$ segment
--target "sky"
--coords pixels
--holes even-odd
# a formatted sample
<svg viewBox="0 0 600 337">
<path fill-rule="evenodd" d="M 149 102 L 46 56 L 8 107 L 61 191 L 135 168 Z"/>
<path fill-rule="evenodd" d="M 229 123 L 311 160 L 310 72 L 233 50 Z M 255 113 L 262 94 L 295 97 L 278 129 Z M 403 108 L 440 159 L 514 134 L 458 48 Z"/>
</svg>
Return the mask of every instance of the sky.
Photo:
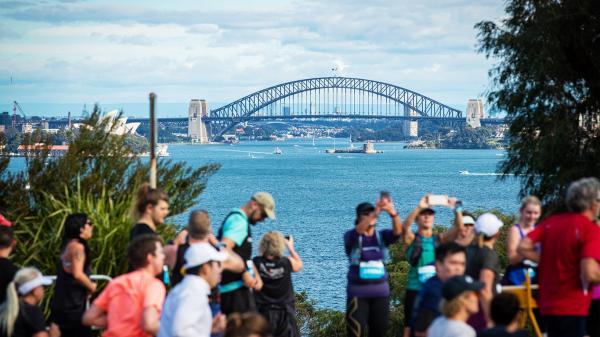
<svg viewBox="0 0 600 337">
<path fill-rule="evenodd" d="M 481 20 L 497 21 L 503 17 L 503 2 L 496 0 L 426 0 L 414 1 L 396 0 L 246 1 L 171 1 L 0 0 L 0 110 L 9 110 L 14 99 L 30 113 L 39 113 L 47 106 L 53 106 L 57 115 L 68 107 L 97 102 L 104 106 L 141 106 L 147 102 L 149 92 L 156 92 L 159 103 L 172 105 L 168 114 L 180 114 L 191 98 L 207 99 L 211 108 L 235 100 L 253 92 L 276 84 L 305 78 L 331 76 L 333 67 L 337 67 L 339 76 L 357 77 L 381 81 L 407 88 L 464 111 L 468 98 L 484 97 L 490 88 L 489 70 L 494 61 L 477 52 L 477 31 L 472 27 Z"/>
</svg>

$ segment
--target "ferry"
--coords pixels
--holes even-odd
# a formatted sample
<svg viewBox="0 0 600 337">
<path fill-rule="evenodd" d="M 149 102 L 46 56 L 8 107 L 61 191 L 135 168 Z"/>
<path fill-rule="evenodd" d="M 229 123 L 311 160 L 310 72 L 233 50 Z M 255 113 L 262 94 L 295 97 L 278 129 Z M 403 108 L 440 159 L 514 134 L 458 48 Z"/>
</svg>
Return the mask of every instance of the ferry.
<svg viewBox="0 0 600 337">
<path fill-rule="evenodd" d="M 276 147 L 275 151 L 274 149 L 274 154 L 277 155 L 281 155 L 283 153 L 281 149 L 278 147 Z"/>
</svg>

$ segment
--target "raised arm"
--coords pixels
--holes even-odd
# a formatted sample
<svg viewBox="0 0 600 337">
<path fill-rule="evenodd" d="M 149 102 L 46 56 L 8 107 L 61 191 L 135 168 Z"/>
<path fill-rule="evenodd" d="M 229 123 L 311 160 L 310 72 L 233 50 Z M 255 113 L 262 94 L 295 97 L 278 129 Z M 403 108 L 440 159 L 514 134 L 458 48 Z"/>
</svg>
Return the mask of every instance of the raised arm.
<svg viewBox="0 0 600 337">
<path fill-rule="evenodd" d="M 440 234 L 440 242 L 450 242 L 456 240 L 464 226 L 462 211 L 462 203 L 456 198 L 448 198 L 448 207 L 454 209 L 454 214 L 455 214 L 453 226 L 446 231 Z"/>
<path fill-rule="evenodd" d="M 300 257 L 295 250 L 294 244 L 294 240 L 292 236 L 290 236 L 289 239 L 286 239 L 285 242 L 287 248 L 290 254 L 288 257 L 291 263 L 293 273 L 294 272 L 299 272 L 303 267 L 303 263 Z"/>
<path fill-rule="evenodd" d="M 395 236 L 399 236 L 403 234 L 403 228 L 401 220 L 396 210 L 392 200 L 387 198 L 383 198 L 377 201 L 377 208 L 385 211 L 389 214 L 392 219 L 392 229 Z"/>
<path fill-rule="evenodd" d="M 425 196 L 420 199 L 419 203 L 416 208 L 414 208 L 404 221 L 403 224 L 403 234 L 404 244 L 410 245 L 413 241 L 415 237 L 414 233 L 410 230 L 410 226 L 414 223 L 417 217 L 422 210 L 428 207 L 427 196 Z"/>
</svg>

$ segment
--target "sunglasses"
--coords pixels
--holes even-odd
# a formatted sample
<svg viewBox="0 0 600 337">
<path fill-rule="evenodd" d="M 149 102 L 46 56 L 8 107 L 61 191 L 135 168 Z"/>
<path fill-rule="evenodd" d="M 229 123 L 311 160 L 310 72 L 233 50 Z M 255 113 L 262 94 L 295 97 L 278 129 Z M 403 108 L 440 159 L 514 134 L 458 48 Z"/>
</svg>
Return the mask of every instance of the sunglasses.
<svg viewBox="0 0 600 337">
<path fill-rule="evenodd" d="M 464 224 L 464 226 L 469 227 L 473 227 L 474 225 L 475 224 L 467 223 L 469 224 Z"/>
</svg>

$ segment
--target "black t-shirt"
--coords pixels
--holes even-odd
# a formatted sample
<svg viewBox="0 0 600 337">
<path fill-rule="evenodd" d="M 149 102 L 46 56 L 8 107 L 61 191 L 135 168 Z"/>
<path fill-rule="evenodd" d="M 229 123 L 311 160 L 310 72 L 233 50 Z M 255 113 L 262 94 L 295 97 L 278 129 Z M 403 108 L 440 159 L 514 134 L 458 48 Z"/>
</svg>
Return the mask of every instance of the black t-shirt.
<svg viewBox="0 0 600 337">
<path fill-rule="evenodd" d="M 13 334 L 9 337 L 30 337 L 35 334 L 46 330 L 46 324 L 41 307 L 31 305 L 23 301 L 19 301 L 19 312 L 15 322 Z M 4 331 L 0 329 L 0 337 L 6 337 Z"/>
<path fill-rule="evenodd" d="M 151 227 L 144 223 L 138 223 L 133 226 L 133 227 L 130 232 L 130 240 L 133 240 L 135 237 L 146 234 L 156 234 L 156 233 Z"/>
<path fill-rule="evenodd" d="M 484 269 L 491 269 L 494 273 L 494 284 L 492 288 L 493 292 L 496 293 L 496 286 L 499 282 L 500 266 L 497 254 L 495 251 L 486 246 L 480 247 L 476 244 L 471 244 L 466 251 L 467 263 L 465 275 L 471 276 L 474 280 L 479 280 L 480 276 L 480 272 Z"/>
<path fill-rule="evenodd" d="M 506 327 L 502 326 L 498 326 L 496 327 L 484 330 L 478 334 L 478 337 L 527 337 L 527 333 L 525 331 L 521 330 L 517 330 L 516 332 L 512 333 L 506 331 Z"/>
<path fill-rule="evenodd" d="M 261 256 L 253 257 L 253 261 L 261 277 L 264 284 L 260 292 L 255 293 L 256 302 L 258 306 L 265 305 L 279 305 L 283 306 L 287 304 L 294 304 L 294 296 L 291 276 L 292 268 L 291 263 L 288 257 L 282 257 L 276 260 L 269 260 Z"/>
<path fill-rule="evenodd" d="M 0 303 L 4 303 L 6 296 L 6 289 L 8 285 L 13 279 L 15 275 L 19 268 L 6 258 L 1 257 L 0 260 Z"/>
</svg>

